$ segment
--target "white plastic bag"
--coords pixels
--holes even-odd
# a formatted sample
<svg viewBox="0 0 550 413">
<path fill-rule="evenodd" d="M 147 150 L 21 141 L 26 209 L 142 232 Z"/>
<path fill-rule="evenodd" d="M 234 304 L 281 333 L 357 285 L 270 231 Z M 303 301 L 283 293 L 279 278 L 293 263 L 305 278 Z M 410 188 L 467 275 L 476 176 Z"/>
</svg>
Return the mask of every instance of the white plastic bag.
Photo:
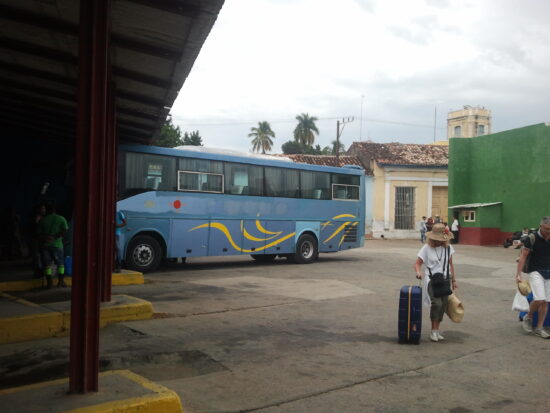
<svg viewBox="0 0 550 413">
<path fill-rule="evenodd" d="M 514 297 L 512 306 L 512 310 L 517 311 L 524 312 L 528 312 L 529 310 L 529 303 L 526 297 L 522 295 L 519 291 L 516 291 L 515 297 Z"/>
</svg>

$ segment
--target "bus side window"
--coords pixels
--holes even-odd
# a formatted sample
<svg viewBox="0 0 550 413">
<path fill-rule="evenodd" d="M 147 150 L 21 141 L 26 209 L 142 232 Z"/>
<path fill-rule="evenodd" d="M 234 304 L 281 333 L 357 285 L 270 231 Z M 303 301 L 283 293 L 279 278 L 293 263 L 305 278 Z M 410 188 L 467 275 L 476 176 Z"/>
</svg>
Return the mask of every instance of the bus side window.
<svg viewBox="0 0 550 413">
<path fill-rule="evenodd" d="M 156 189 L 156 178 L 154 177 L 148 177 L 147 179 L 146 177 L 145 188 L 148 189 Z"/>
</svg>

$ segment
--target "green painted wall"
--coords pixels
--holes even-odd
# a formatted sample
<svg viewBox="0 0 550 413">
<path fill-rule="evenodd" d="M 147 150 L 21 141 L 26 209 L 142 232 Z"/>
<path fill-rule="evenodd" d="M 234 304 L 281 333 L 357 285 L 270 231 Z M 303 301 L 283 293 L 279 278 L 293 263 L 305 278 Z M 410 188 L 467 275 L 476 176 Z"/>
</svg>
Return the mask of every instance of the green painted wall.
<svg viewBox="0 0 550 413">
<path fill-rule="evenodd" d="M 459 225 L 462 227 L 489 228 L 500 228 L 502 219 L 501 212 L 503 207 L 499 204 L 495 205 L 483 207 L 474 207 L 466 209 L 468 210 L 473 210 L 476 214 L 476 218 L 475 222 L 465 221 L 461 212 L 459 215 Z"/>
<path fill-rule="evenodd" d="M 475 226 L 499 228 L 504 232 L 511 232 L 519 230 L 523 227 L 537 227 L 541 217 L 550 214 L 550 124 L 540 124 L 474 138 L 451 138 L 449 149 L 449 206 L 472 203 L 489 202 L 503 202 L 499 216 L 498 208 L 476 208 L 481 220 L 476 219 Z"/>
</svg>

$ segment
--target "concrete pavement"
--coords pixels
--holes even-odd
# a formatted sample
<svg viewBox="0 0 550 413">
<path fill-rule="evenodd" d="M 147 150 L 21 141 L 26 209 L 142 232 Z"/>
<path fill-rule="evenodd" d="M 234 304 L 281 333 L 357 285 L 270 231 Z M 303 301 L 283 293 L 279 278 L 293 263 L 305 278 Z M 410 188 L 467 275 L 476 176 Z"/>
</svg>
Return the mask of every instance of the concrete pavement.
<svg viewBox="0 0 550 413">
<path fill-rule="evenodd" d="M 447 319 L 441 324 L 445 342 L 432 343 L 428 340 L 429 328 L 428 312 L 424 311 L 422 342 L 419 346 L 397 344 L 397 302 L 400 286 L 415 283 L 413 264 L 420 242 L 398 240 L 367 240 L 365 248 L 321 257 L 318 263 L 307 265 L 288 264 L 284 259 L 268 265 L 252 262 L 248 256 L 191 260 L 185 265 L 172 264 L 147 277 L 151 284 L 113 287 L 114 294 L 129 294 L 152 302 L 155 314 L 152 320 L 112 324 L 101 331 L 102 369 L 127 368 L 176 392 L 187 412 L 259 411 L 264 412 L 478 412 L 549 412 L 548 381 L 550 341 L 524 334 L 511 307 L 515 287 L 513 278 L 517 251 L 498 247 L 456 246 L 455 262 L 459 286 L 458 294 L 465 304 L 466 312 L 463 324 L 454 324 Z M 65 338 L 52 338 L 41 341 L 0 346 L 0 386 L 5 387 L 8 381 L 20 383 L 59 376 L 66 365 L 68 346 Z M 33 302 L 33 291 L 18 295 Z M 39 378 L 28 372 L 34 368 Z"/>
</svg>

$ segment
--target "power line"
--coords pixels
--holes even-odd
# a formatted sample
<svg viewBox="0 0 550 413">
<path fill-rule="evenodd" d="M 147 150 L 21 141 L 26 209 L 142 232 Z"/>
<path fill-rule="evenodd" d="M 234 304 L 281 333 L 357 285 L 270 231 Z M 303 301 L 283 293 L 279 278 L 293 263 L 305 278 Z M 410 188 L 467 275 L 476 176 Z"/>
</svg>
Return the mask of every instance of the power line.
<svg viewBox="0 0 550 413">
<path fill-rule="evenodd" d="M 254 124 L 258 123 L 258 120 L 245 120 L 225 121 L 219 122 L 215 120 L 194 123 L 185 121 L 183 117 L 176 116 L 172 115 L 172 119 L 178 121 L 182 125 L 191 127 L 210 126 L 225 126 L 249 124 Z M 433 125 L 418 124 L 414 123 L 388 120 L 364 117 L 363 120 L 376 123 L 380 123 L 414 127 L 427 128 L 433 129 Z M 269 120 L 268 123 L 295 123 L 297 119 L 276 119 L 274 120 Z M 342 118 L 341 117 L 334 117 L 321 117 L 317 118 L 318 121 L 337 120 Z M 445 130 L 447 129 L 439 126 L 438 130 Z"/>
</svg>

